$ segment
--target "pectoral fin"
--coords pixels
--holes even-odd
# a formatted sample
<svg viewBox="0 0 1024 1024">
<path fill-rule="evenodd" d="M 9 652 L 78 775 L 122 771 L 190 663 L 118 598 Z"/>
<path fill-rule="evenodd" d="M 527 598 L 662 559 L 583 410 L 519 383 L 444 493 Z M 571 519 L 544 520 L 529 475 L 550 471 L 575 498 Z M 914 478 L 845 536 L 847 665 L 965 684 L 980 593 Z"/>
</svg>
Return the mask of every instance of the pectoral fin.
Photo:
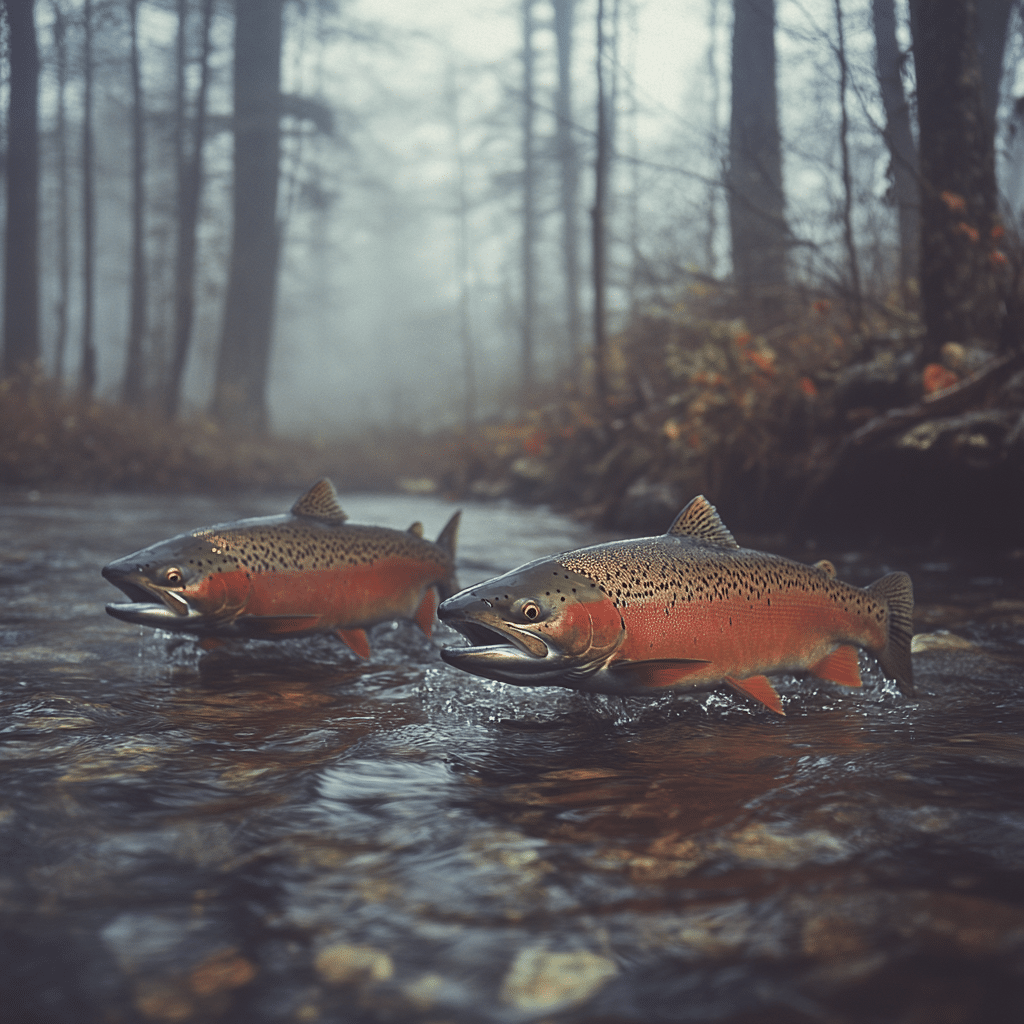
<svg viewBox="0 0 1024 1024">
<path fill-rule="evenodd" d="M 850 645 L 842 645 L 829 655 L 808 669 L 811 674 L 821 679 L 843 685 L 859 688 L 862 684 L 859 668 L 858 651 Z"/>
<path fill-rule="evenodd" d="M 740 680 L 730 677 L 724 678 L 727 685 L 739 694 L 751 698 L 767 707 L 774 712 L 780 715 L 785 716 L 780 697 L 765 676 L 754 676 Z"/>
<path fill-rule="evenodd" d="M 698 671 L 709 662 L 701 660 L 674 659 L 667 660 L 633 661 L 623 660 L 612 663 L 609 667 L 616 677 L 620 678 L 630 686 L 640 689 L 666 688 L 685 681 L 687 677 Z"/>
<path fill-rule="evenodd" d="M 339 629 L 335 632 L 341 640 L 355 653 L 366 660 L 370 657 L 370 648 L 366 632 L 362 629 Z"/>
<path fill-rule="evenodd" d="M 431 586 L 426 592 L 422 601 L 413 619 L 429 639 L 431 635 L 437 604 L 437 598 L 434 590 Z"/>
</svg>

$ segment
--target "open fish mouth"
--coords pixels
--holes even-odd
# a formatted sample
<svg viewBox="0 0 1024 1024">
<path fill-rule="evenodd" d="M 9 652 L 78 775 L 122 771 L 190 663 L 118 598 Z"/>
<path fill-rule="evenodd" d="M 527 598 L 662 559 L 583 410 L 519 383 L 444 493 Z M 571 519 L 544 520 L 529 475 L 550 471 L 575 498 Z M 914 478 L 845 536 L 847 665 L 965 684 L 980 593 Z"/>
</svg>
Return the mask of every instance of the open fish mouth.
<svg viewBox="0 0 1024 1024">
<path fill-rule="evenodd" d="M 464 635 L 469 642 L 469 646 L 444 646 L 439 653 L 445 662 L 464 671 L 484 677 L 521 685 L 545 685 L 565 672 L 567 666 L 561 652 L 537 635 L 507 623 L 495 624 L 483 624 L 477 620 L 459 619 L 447 616 L 442 620 Z"/>
<path fill-rule="evenodd" d="M 548 643 L 534 633 L 509 623 L 483 623 L 477 619 L 449 617 L 445 616 L 443 620 L 458 631 L 470 641 L 470 647 L 454 648 L 461 652 L 489 651 L 495 649 L 503 650 L 538 660 L 548 657 L 552 652 Z"/>
<path fill-rule="evenodd" d="M 131 599 L 129 603 L 111 603 L 106 605 L 106 611 L 112 616 L 121 620 L 146 625 L 169 626 L 180 626 L 182 622 L 198 617 L 200 613 L 193 609 L 185 597 L 172 591 L 149 585 L 137 577 L 108 566 L 102 570 L 103 576 Z"/>
</svg>

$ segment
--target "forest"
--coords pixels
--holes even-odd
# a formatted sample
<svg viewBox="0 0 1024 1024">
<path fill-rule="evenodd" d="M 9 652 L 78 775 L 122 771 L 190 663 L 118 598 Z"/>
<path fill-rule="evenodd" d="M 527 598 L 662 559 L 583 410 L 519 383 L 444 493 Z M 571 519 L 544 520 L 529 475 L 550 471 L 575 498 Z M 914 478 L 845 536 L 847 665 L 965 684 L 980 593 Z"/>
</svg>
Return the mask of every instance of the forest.
<svg viewBox="0 0 1024 1024">
<path fill-rule="evenodd" d="M 1024 190 L 1024 16 L 1017 0 L 691 0 L 517 0 L 441 5 L 433 22 L 416 6 L 318 0 L 4 0 L 2 85 L 5 195 L 0 484 L 21 487 L 213 489 L 294 485 L 329 471 L 341 487 L 398 488 L 550 504 L 618 530 L 663 527 L 693 493 L 706 493 L 736 530 L 1018 544 L 1024 519 L 1024 246 L 1020 237 Z"/>
</svg>

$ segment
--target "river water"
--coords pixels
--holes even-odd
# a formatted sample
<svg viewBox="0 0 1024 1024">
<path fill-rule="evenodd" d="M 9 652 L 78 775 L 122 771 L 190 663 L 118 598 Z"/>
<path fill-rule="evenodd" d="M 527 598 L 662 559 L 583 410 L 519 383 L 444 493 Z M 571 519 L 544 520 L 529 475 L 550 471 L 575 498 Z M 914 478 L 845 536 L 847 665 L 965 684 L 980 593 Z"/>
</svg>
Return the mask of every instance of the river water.
<svg viewBox="0 0 1024 1024">
<path fill-rule="evenodd" d="M 632 700 L 517 688 L 468 676 L 440 662 L 438 645 L 457 636 L 441 627 L 430 642 L 411 623 L 376 628 L 368 663 L 333 639 L 238 643 L 204 655 L 192 642 L 111 620 L 102 605 L 123 598 L 98 575 L 106 561 L 189 528 L 287 509 L 296 495 L 227 498 L 7 494 L 0 508 L 0 1020 L 52 1024 L 106 1022 L 721 1022 L 737 1024 L 1002 1022 L 1024 1020 L 1024 551 L 963 558 L 942 552 L 861 554 L 821 549 L 786 552 L 807 561 L 831 557 L 843 578 L 862 585 L 897 567 L 911 571 L 917 593 L 916 698 L 903 698 L 866 657 L 862 691 L 782 680 L 785 719 L 724 693 Z M 465 586 L 537 557 L 605 538 L 542 510 L 467 504 L 459 544 L 460 581 Z M 352 520 L 404 528 L 417 518 L 434 537 L 453 509 L 438 498 L 342 496 Z"/>
</svg>

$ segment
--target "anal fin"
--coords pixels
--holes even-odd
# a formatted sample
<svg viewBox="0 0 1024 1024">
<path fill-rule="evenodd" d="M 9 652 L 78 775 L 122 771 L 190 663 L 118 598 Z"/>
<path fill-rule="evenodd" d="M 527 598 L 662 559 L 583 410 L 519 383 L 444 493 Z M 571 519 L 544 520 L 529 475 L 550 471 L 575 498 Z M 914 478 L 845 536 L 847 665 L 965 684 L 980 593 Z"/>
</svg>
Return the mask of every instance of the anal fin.
<svg viewBox="0 0 1024 1024">
<path fill-rule="evenodd" d="M 371 653 L 367 635 L 364 629 L 357 628 L 355 629 L 337 629 L 336 634 L 351 650 L 359 656 L 365 659 L 369 658 Z"/>
<path fill-rule="evenodd" d="M 609 667 L 614 674 L 638 689 L 647 689 L 666 688 L 685 681 L 688 677 L 707 665 L 708 661 L 684 659 L 668 659 L 664 660 L 634 661 L 624 660 L 613 662 Z"/>
<path fill-rule="evenodd" d="M 821 679 L 847 686 L 856 687 L 862 686 L 862 682 L 859 669 L 859 662 L 857 649 L 850 645 L 841 645 L 836 650 L 814 665 L 809 667 L 808 672 Z"/>
<path fill-rule="evenodd" d="M 725 677 L 726 684 L 735 691 L 760 703 L 779 715 L 785 716 L 780 697 L 766 677 L 761 675 L 753 676 L 741 680 L 730 677 Z"/>
<path fill-rule="evenodd" d="M 429 587 L 426 591 L 422 601 L 413 619 L 429 639 L 431 635 L 437 604 L 437 597 L 433 587 Z"/>
</svg>

